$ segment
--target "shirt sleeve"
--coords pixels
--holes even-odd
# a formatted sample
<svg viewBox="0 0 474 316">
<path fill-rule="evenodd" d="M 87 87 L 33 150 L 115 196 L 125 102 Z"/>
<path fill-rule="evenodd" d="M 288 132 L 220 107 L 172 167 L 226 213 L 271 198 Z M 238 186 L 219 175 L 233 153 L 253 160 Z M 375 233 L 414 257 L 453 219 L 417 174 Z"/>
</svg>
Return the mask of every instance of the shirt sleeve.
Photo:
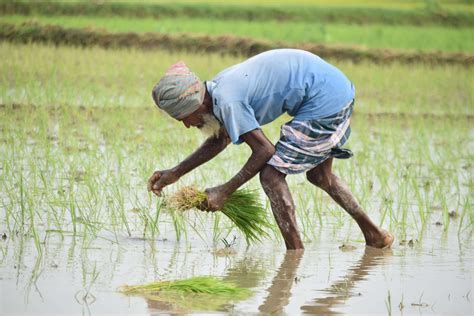
<svg viewBox="0 0 474 316">
<path fill-rule="evenodd" d="M 223 104 L 218 107 L 214 112 L 217 117 L 223 124 L 228 134 L 231 139 L 232 143 L 236 144 L 240 144 L 243 142 L 240 138 L 240 136 L 250 131 L 260 128 L 260 126 L 255 117 L 254 111 L 250 106 L 245 104 L 241 102 L 230 102 L 232 103 Z"/>
</svg>

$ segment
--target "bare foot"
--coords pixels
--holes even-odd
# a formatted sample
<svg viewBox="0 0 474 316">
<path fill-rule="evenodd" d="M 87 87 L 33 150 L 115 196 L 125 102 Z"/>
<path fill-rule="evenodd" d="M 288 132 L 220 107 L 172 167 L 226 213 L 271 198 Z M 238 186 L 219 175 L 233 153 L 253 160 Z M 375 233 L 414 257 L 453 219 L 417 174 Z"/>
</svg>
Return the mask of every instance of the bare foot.
<svg viewBox="0 0 474 316">
<path fill-rule="evenodd" d="M 383 249 L 390 248 L 393 243 L 395 238 L 392 234 L 385 230 L 381 230 L 381 238 L 379 238 L 372 240 L 366 240 L 366 245 L 369 246 L 376 248 Z"/>
</svg>

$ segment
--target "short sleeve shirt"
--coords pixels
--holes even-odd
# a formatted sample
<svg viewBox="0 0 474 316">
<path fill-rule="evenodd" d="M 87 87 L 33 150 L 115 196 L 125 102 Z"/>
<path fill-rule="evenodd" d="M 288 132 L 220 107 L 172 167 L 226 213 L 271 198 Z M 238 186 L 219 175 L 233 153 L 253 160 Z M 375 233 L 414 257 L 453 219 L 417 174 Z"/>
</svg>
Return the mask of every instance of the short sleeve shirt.
<svg viewBox="0 0 474 316">
<path fill-rule="evenodd" d="M 240 136 L 261 126 L 271 122 L 285 112 L 299 120 L 311 120 L 325 117 L 335 114 L 355 98 L 355 89 L 353 85 L 341 71 L 314 54 L 305 51 L 293 49 L 278 49 L 265 52 L 255 56 L 239 64 L 229 67 L 218 74 L 212 80 L 205 83 L 212 98 L 214 114 L 224 126 L 234 144 L 242 143 Z"/>
</svg>

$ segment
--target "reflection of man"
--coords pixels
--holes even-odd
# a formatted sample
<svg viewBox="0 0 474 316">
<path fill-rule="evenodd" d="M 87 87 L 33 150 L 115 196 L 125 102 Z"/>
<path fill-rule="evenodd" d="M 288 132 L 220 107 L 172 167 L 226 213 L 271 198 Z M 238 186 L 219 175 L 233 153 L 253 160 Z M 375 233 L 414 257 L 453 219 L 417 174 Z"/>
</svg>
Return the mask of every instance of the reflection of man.
<svg viewBox="0 0 474 316">
<path fill-rule="evenodd" d="M 272 285 L 267 289 L 268 295 L 261 306 L 259 306 L 259 312 L 273 315 L 278 314 L 282 314 L 283 310 L 288 304 L 290 300 L 292 287 L 295 280 L 297 270 L 304 253 L 303 250 L 296 250 L 294 251 L 287 251 L 278 271 L 277 275 L 273 278 Z"/>
<path fill-rule="evenodd" d="M 389 249 L 383 250 L 366 247 L 366 248 L 362 257 L 356 264 L 349 269 L 347 274 L 342 278 L 334 283 L 322 292 L 330 294 L 325 297 L 317 298 L 309 305 L 302 306 L 301 309 L 305 313 L 313 315 L 327 315 L 337 313 L 332 309 L 348 302 L 348 297 L 357 295 L 351 291 L 357 286 L 360 281 L 367 279 L 373 269 L 384 262 L 384 258 L 392 255 L 391 250 Z"/>
<path fill-rule="evenodd" d="M 380 248 L 391 246 L 393 239 L 392 235 L 376 226 L 364 212 L 344 183 L 332 173 L 333 158 L 349 158 L 352 154 L 349 150 L 341 148 L 351 133 L 349 125 L 354 103 L 355 89 L 343 73 L 317 56 L 305 51 L 289 49 L 282 49 L 265 52 L 224 70 L 212 80 L 202 83 L 182 62 L 172 66 L 165 75 L 153 89 L 153 97 L 156 104 L 174 118 L 182 122 L 188 128 L 192 126 L 211 131 L 211 136 L 190 156 L 173 168 L 155 172 L 149 180 L 148 189 L 159 195 L 164 187 L 177 181 L 180 177 L 216 156 L 231 142 L 237 144 L 244 142 L 251 148 L 252 154 L 241 170 L 225 184 L 207 190 L 207 209 L 213 211 L 221 208 L 228 197 L 238 188 L 259 173 L 263 189 L 269 198 L 274 215 L 288 249 L 303 248 L 295 216 L 295 207 L 285 178 L 289 174 L 305 172 L 309 182 L 324 190 L 356 220 L 364 235 L 367 245 Z M 285 112 L 295 118 L 282 126 L 280 139 L 274 147 L 259 127 L 273 121 Z"/>
</svg>

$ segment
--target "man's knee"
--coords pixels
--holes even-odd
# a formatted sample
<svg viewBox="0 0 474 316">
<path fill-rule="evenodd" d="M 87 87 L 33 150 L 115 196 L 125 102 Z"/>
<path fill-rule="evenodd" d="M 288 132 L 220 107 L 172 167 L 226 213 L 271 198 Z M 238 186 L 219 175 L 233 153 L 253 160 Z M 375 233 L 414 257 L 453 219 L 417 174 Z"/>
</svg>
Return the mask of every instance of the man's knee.
<svg viewBox="0 0 474 316">
<path fill-rule="evenodd" d="M 259 174 L 260 181 L 264 189 L 273 187 L 280 181 L 284 179 L 284 175 L 270 165 L 265 165 L 262 169 Z"/>
<path fill-rule="evenodd" d="M 261 183 L 263 185 L 269 182 L 270 180 L 270 173 L 268 169 L 268 165 L 265 165 L 259 173 L 260 184 Z"/>
<path fill-rule="evenodd" d="M 272 169 L 275 169 L 269 165 L 265 165 L 262 169 L 259 174 L 260 181 L 263 186 L 267 185 L 271 185 L 271 184 L 274 180 L 274 173 Z"/>
<path fill-rule="evenodd" d="M 333 175 L 331 172 L 327 172 L 318 170 L 311 170 L 306 173 L 307 180 L 313 184 L 325 190 L 330 188 L 333 182 Z"/>
<path fill-rule="evenodd" d="M 266 165 L 260 172 L 260 181 L 264 190 L 266 194 L 269 198 L 272 205 L 272 210 L 276 217 L 282 215 L 280 214 L 285 214 L 290 210 L 294 209 L 294 204 L 285 179 L 287 174 L 282 173 L 270 165 Z"/>
</svg>

